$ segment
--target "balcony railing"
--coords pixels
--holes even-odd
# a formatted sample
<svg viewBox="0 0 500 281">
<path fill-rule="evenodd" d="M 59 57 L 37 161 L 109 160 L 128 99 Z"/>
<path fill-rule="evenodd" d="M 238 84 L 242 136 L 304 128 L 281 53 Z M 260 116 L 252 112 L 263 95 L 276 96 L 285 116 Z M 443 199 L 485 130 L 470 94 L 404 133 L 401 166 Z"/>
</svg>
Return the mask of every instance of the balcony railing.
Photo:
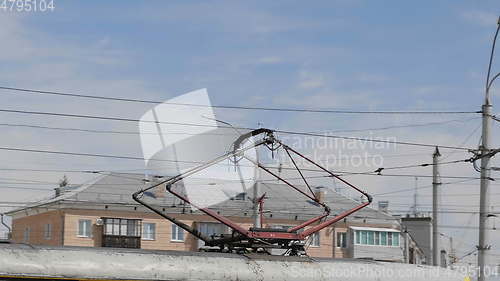
<svg viewBox="0 0 500 281">
<path fill-rule="evenodd" d="M 103 247 L 125 248 L 140 248 L 141 246 L 141 241 L 140 237 L 121 236 L 109 235 L 103 235 L 102 244 Z"/>
</svg>

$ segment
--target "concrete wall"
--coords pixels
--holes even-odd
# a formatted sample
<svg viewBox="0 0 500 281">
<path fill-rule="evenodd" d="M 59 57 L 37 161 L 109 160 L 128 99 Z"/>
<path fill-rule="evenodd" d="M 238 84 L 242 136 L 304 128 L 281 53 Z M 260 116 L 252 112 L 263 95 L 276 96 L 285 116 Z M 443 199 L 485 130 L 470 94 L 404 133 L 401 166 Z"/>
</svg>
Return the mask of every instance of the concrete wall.
<svg viewBox="0 0 500 281">
<path fill-rule="evenodd" d="M 408 217 L 401 219 L 402 223 L 402 226 L 406 228 L 408 232 L 415 241 L 420 249 L 422 250 L 426 258 L 427 264 L 432 264 L 432 221 L 430 217 Z"/>
<path fill-rule="evenodd" d="M 271 281 L 369 281 L 373 280 L 396 281 L 421 281 L 455 281 L 469 280 L 459 271 L 454 271 L 438 267 L 420 266 L 406 264 L 353 260 L 311 259 L 304 257 L 270 257 L 266 255 L 249 256 L 215 253 L 191 253 L 167 251 L 150 251 L 123 249 L 98 250 L 90 248 L 50 248 L 38 247 L 34 248 L 23 245 L 0 244 L 0 274 L 4 276 L 18 276 L 51 279 L 62 276 L 73 279 L 110 280 L 184 280 Z"/>
</svg>

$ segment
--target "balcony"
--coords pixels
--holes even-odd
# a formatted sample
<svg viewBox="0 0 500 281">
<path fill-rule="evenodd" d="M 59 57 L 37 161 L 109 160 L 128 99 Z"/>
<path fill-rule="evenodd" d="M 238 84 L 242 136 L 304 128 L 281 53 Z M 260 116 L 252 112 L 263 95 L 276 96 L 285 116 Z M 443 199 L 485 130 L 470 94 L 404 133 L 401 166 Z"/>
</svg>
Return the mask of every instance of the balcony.
<svg viewBox="0 0 500 281">
<path fill-rule="evenodd" d="M 102 218 L 104 227 L 103 231 L 102 240 L 102 247 L 127 248 L 141 248 L 141 227 L 142 221 L 139 219 L 108 218 L 107 218 Z"/>
</svg>

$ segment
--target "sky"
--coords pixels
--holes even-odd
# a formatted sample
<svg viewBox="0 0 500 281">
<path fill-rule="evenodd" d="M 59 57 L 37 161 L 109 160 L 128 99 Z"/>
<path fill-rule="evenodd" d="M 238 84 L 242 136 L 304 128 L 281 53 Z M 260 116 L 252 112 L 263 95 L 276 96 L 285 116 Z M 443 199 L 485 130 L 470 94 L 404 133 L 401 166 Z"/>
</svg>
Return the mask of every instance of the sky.
<svg viewBox="0 0 500 281">
<path fill-rule="evenodd" d="M 333 1 L 163 1 L 54 1 L 55 10 L 50 12 L 24 12 L 0 11 L 0 86 L 163 101 L 196 89 L 207 88 L 212 104 L 261 107 L 356 110 L 365 111 L 478 111 L 483 101 L 487 62 L 500 5 L 495 0 L 457 1 Z M 306 132 L 328 132 L 335 135 L 476 148 L 480 139 L 480 119 L 478 114 L 407 114 L 395 115 L 307 113 L 219 109 L 215 110 L 219 119 L 243 127 L 259 127 Z M 2 135 L 0 146 L 8 147 L 134 156 L 142 157 L 139 136 L 135 134 L 108 134 L 7 126 L 13 124 L 138 132 L 138 126 L 134 123 L 4 113 L 0 114 Z M 142 161 L 1 151 L 0 176 L 4 202 L 30 202 L 51 196 L 54 184 L 66 174 L 71 184 L 83 183 L 96 175 L 85 173 L 15 171 L 11 169 L 97 170 L 143 171 Z M 351 171 L 371 171 L 377 168 L 420 164 L 431 162 L 434 148 L 387 144 L 379 146 L 357 142 L 337 142 L 326 145 L 317 140 L 281 135 L 283 139 L 328 165 L 332 170 Z M 138 119 L 153 106 L 147 104 L 103 101 L 31 94 L 1 90 L 1 109 L 10 109 L 96 115 Z M 375 201 L 388 200 L 394 213 L 405 215 L 412 207 L 415 184 L 420 187 L 417 198 L 419 210 L 428 213 L 431 205 L 431 167 L 419 167 L 384 172 L 388 174 L 423 175 L 416 180 L 414 176 L 348 176 L 350 180 L 374 195 Z M 478 212 L 479 182 L 443 178 L 442 211 Z M 477 214 L 442 212 L 442 233 L 456 237 L 457 255 L 468 253 L 477 244 Z M 470 163 L 442 165 L 441 174 L 447 176 L 478 176 Z M 442 161 L 466 159 L 472 156 L 468 151 L 441 149 Z M 491 257 L 494 263 L 500 263 L 500 237 L 497 230 L 492 230 L 489 235 L 495 239 Z M 500 209 L 498 185 L 492 183 L 491 208 Z M 493 147 L 498 147 L 499 126 L 493 123 Z M 353 155 L 369 159 L 360 165 L 353 163 Z M 494 107 L 500 95 L 498 87 L 492 90 Z M 500 70 L 500 59 L 495 59 L 494 74 Z M 5 203 L 1 210 L 12 208 Z M 474 262 L 475 256 L 463 260 Z M 345 161 L 334 161 L 346 156 Z"/>
</svg>

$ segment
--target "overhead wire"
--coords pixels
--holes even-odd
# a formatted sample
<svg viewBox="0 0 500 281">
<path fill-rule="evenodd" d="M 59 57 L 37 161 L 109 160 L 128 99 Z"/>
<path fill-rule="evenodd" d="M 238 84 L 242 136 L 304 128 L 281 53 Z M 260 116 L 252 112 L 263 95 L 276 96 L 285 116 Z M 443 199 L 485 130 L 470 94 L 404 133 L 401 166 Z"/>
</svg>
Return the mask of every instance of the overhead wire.
<svg viewBox="0 0 500 281">
<path fill-rule="evenodd" d="M 85 129 L 73 127 L 59 127 L 36 125 L 21 124 L 7 123 L 0 123 L 0 126 L 28 128 L 39 129 L 54 130 L 65 131 L 82 132 L 104 134 L 110 134 L 133 135 L 161 135 L 163 134 L 152 132 L 148 132 L 126 131 L 106 130 L 90 129 Z M 182 132 L 169 132 L 165 134 L 172 135 L 198 135 L 198 134 Z M 236 134 L 222 133 L 212 133 L 204 133 L 204 135 L 234 135 Z"/>
<path fill-rule="evenodd" d="M 144 158 L 140 157 L 104 154 L 86 153 L 73 152 L 69 152 L 50 150 L 30 149 L 7 147 L 0 147 L 0 150 L 21 152 L 36 153 L 42 153 L 62 155 L 78 156 L 91 157 L 97 157 L 117 159 L 137 160 L 144 161 Z M 345 174 L 354 175 L 361 175 L 366 174 L 366 175 L 375 173 L 379 176 L 382 176 L 380 168 L 374 171 L 359 172 L 333 171 L 341 176 Z M 150 159 L 150 161 L 161 161 L 179 163 L 200 164 L 204 164 L 204 162 L 198 161 L 184 161 L 180 160 L 160 159 Z M 451 161 L 441 164 L 453 164 L 468 161 L 467 160 L 459 160 Z M 402 166 L 398 167 L 389 167 L 381 169 L 405 169 L 410 167 L 408 166 Z M 425 164 L 413 165 L 411 167 L 423 167 L 428 166 L 433 164 L 431 163 L 423 163 Z M 464 178 L 462 177 L 444 176 L 441 178 Z M 316 177 L 319 178 L 324 178 L 331 177 L 330 175 Z M 94 171 L 94 173 L 99 173 L 99 171 Z M 383 174 L 383 176 L 391 176 L 389 175 Z M 302 170 L 307 171 L 307 168 Z M 465 177 L 466 180 L 470 177 Z M 319 172 L 319 170 L 313 170 Z M 397 174 L 392 176 L 398 176 Z M 313 178 L 312 176 L 307 178 Z"/>
<path fill-rule="evenodd" d="M 127 131 L 109 130 L 89 129 L 85 129 L 73 127 L 58 127 L 41 125 L 37 125 L 13 123 L 0 123 L 0 126 L 9 127 L 31 128 L 35 129 L 56 130 L 60 131 L 81 132 L 103 134 L 137 135 L 198 135 L 193 133 L 179 132 L 170 132 L 163 134 L 156 132 L 149 132 Z M 380 127 L 372 128 L 359 129 L 347 130 L 338 130 L 330 131 L 316 132 L 316 134 L 327 134 L 343 132 L 358 132 L 371 131 L 386 130 L 404 128 L 422 127 L 429 126 L 441 125 L 456 122 L 465 122 L 482 118 L 480 117 L 472 117 L 474 118 L 460 119 L 448 120 L 437 122 L 422 123 L 408 124 L 397 126 Z M 235 135 L 228 133 L 203 133 L 209 135 Z"/>
<path fill-rule="evenodd" d="M 436 144 L 431 144 L 412 142 L 397 141 L 378 139 L 369 138 L 355 137 L 342 136 L 334 135 L 325 135 L 312 133 L 302 132 L 283 130 L 275 130 L 275 132 L 283 134 L 294 135 L 298 135 L 316 137 L 330 138 L 337 139 L 342 139 L 358 141 L 372 142 L 390 144 L 395 144 L 412 146 L 429 147 L 436 147 L 447 149 L 458 150 L 471 151 L 471 148 L 463 147 L 452 146 Z"/>
<path fill-rule="evenodd" d="M 266 217 L 270 214 L 303 215 L 312 216 L 316 216 L 321 213 L 321 209 L 316 212 L 311 212 L 311 209 L 307 208 L 307 204 L 301 205 L 294 204 L 295 208 L 298 208 L 294 211 L 289 211 L 274 209 L 267 210 Z M 102 201 L 95 201 L 72 199 L 66 202 L 76 205 L 77 204 L 94 204 L 115 205 L 138 206 L 135 202 L 108 201 L 100 200 Z M 360 215 L 352 215 L 351 218 L 358 219 L 391 220 L 397 220 L 399 216 L 397 213 L 400 212 L 407 214 L 408 210 L 391 209 L 391 211 L 394 215 L 386 218 L 378 216 Z M 239 206 L 211 206 L 210 209 L 218 210 L 228 212 L 237 211 L 241 213 L 251 213 L 252 209 L 252 205 L 249 200 L 245 206 L 248 209 L 243 209 Z M 467 209 L 458 209 L 449 208 L 438 210 L 438 213 L 452 213 L 475 214 L 479 214 L 478 211 Z M 41 201 L 29 202 L 25 201 L 5 203 L 6 204 L 23 204 L 27 205 L 32 204 L 45 204 L 49 202 Z M 164 208 L 168 209 L 185 207 L 187 205 L 177 204 L 175 206 L 169 205 L 165 205 Z M 308 203 L 305 201 L 296 201 L 288 202 L 286 203 Z M 433 210 L 421 210 L 421 213 L 429 213 Z M 332 209 L 333 212 L 340 212 L 340 209 Z M 100 194 L 93 192 L 89 192 L 86 194 Z M 499 212 L 493 212 L 493 214 L 500 214 Z M 115 194 L 118 195 L 125 196 L 125 194 Z M 46 198 L 43 200 L 52 199 L 50 198 Z M 156 204 L 160 204 L 163 202 L 159 202 Z M 31 207 L 37 207 L 36 205 Z M 331 215 L 336 215 L 335 213 Z"/>
<path fill-rule="evenodd" d="M 398 190 L 394 191 L 379 193 L 372 194 L 372 196 L 379 196 L 397 193 L 409 191 L 413 191 L 422 189 L 429 188 L 433 187 L 433 185 L 427 185 L 425 186 L 420 186 L 416 188 L 411 188 Z M 449 185 L 459 183 L 468 182 L 466 181 L 477 180 L 475 179 L 466 179 L 462 180 L 450 182 L 446 182 L 440 184 L 442 185 Z"/>
<path fill-rule="evenodd" d="M 118 97 L 111 97 L 92 95 L 71 93 L 56 91 L 46 91 L 34 89 L 0 86 L 1 91 L 2 90 L 12 91 L 18 93 L 24 93 L 44 95 L 51 95 L 78 98 L 93 99 L 114 101 L 123 102 L 128 102 L 152 104 L 166 104 L 182 106 L 219 108 L 226 109 L 250 110 L 298 112 L 303 113 L 324 113 L 347 114 L 470 114 L 481 113 L 477 111 L 375 111 L 353 110 L 338 110 L 318 109 L 284 108 L 257 107 L 226 105 L 204 105 L 188 103 L 179 103 L 158 101 L 141 99 L 137 99 Z"/>
<path fill-rule="evenodd" d="M 466 194 L 448 194 L 447 193 L 446 198 L 453 197 L 463 197 L 480 196 L 480 194 L 474 193 L 468 193 Z M 408 198 L 408 195 L 378 195 L 375 197 L 381 197 L 400 198 Z M 432 195 L 423 195 L 419 194 L 418 197 L 432 197 Z M 493 196 L 500 195 L 500 193 L 490 193 L 489 195 Z"/>
<path fill-rule="evenodd" d="M 461 147 L 464 146 L 475 133 L 481 128 L 482 124 L 479 124 L 470 134 L 466 136 L 466 138 L 457 146 Z M 454 151 L 450 153 L 442 158 L 441 161 L 443 161 L 453 155 L 459 151 Z"/>
<path fill-rule="evenodd" d="M 138 123 L 142 122 L 160 124 L 166 124 L 184 126 L 206 127 L 217 128 L 234 128 L 242 130 L 254 130 L 254 128 L 244 127 L 219 126 L 215 125 L 178 122 L 157 121 L 143 120 L 131 118 L 100 116 L 95 115 L 73 114 L 52 112 L 32 111 L 8 109 L 0 109 L 0 112 L 11 113 L 36 115 L 55 116 L 59 117 L 78 118 L 103 120 L 116 121 L 131 122 Z M 463 150 L 468 151 L 472 150 L 471 148 L 451 146 L 446 145 L 418 143 L 414 142 L 385 140 L 381 139 L 354 137 L 342 136 L 326 134 L 319 134 L 285 130 L 274 130 L 275 132 L 283 134 L 294 135 L 328 138 L 360 141 L 380 143 L 406 145 L 411 146 L 430 147 L 434 147 L 438 146 L 445 149 Z"/>
<path fill-rule="evenodd" d="M 352 132 L 375 131 L 385 130 L 398 129 L 406 128 L 425 127 L 432 126 L 441 125 L 458 122 L 464 123 L 469 121 L 476 120 L 480 119 L 482 117 L 471 117 L 473 118 L 457 119 L 431 122 L 423 123 L 419 123 L 400 125 L 388 126 L 384 127 L 368 128 L 360 129 L 338 130 L 332 130 L 316 132 L 311 133 L 321 134 L 342 133 Z"/>
</svg>

